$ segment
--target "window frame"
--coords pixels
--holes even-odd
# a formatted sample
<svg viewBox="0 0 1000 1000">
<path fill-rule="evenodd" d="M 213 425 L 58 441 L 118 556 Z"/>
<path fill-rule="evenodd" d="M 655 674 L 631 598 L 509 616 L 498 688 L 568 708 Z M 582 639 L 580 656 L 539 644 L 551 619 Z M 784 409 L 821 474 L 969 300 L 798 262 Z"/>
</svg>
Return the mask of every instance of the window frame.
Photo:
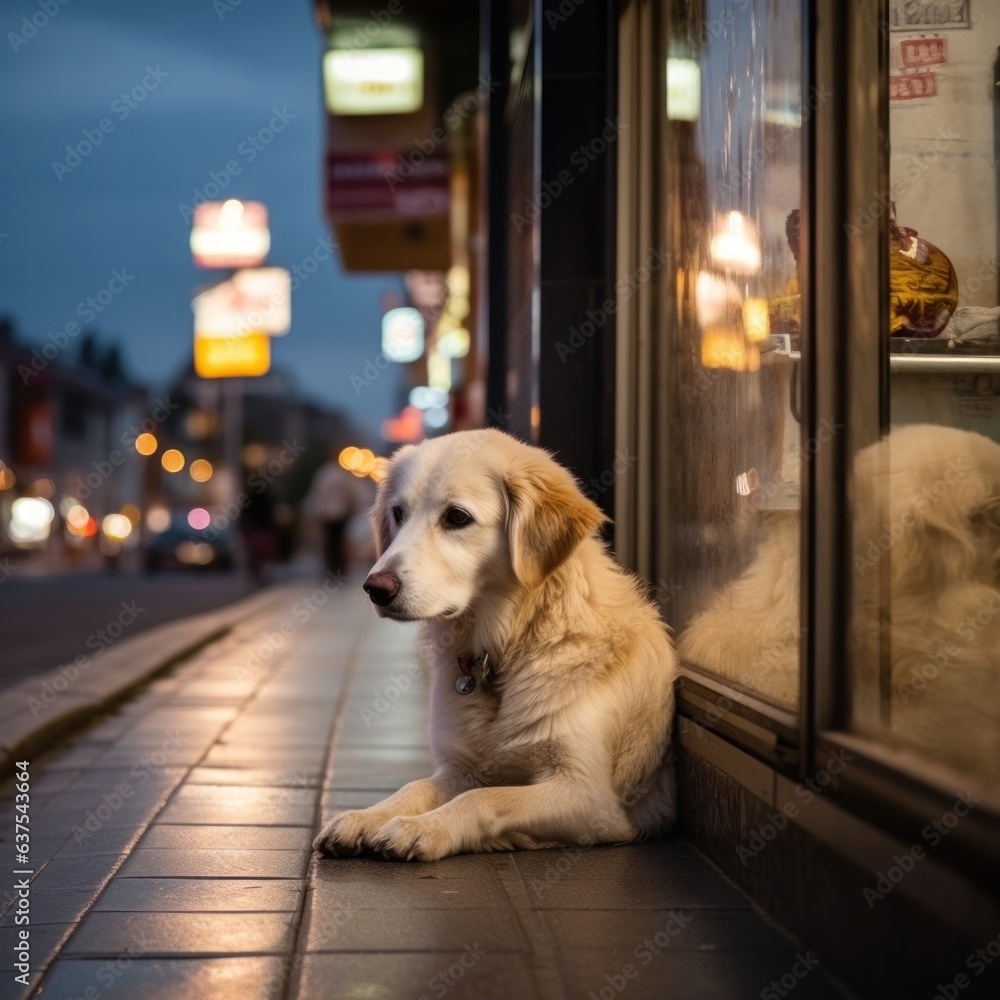
<svg viewBox="0 0 1000 1000">
<path fill-rule="evenodd" d="M 851 666 L 852 564 L 842 553 L 851 551 L 850 474 L 856 454 L 888 430 L 889 352 L 883 348 L 888 319 L 888 222 L 886 214 L 864 233 L 849 233 L 847 224 L 861 208 L 889 190 L 888 0 L 801 0 L 803 30 L 803 95 L 817 95 L 803 128 L 801 287 L 803 327 L 801 371 L 802 492 L 801 506 L 800 693 L 797 713 L 786 712 L 689 664 L 682 664 L 677 706 L 682 719 L 714 735 L 712 759 L 739 771 L 749 757 L 772 769 L 776 781 L 802 781 L 819 771 L 835 752 L 850 753 L 852 761 L 832 783 L 823 799 L 858 822 L 908 843 L 920 843 L 920 830 L 949 810 L 964 787 L 961 775 L 915 755 L 848 731 Z M 618 326 L 617 443 L 651 464 L 618 483 L 616 502 L 626 528 L 618 533 L 618 555 L 624 562 L 652 580 L 654 567 L 670 567 L 671 526 L 676 523 L 665 488 L 665 442 L 651 450 L 652 433 L 669 412 L 668 352 L 650 344 L 653 329 L 670 323 L 670 276 L 664 273 L 621 311 Z M 663 166 L 658 160 L 665 103 L 656 71 L 633 77 L 626 105 L 639 126 L 619 151 L 619 224 L 618 273 L 627 273 L 642 244 L 630 227 L 637 203 L 650 206 L 646 216 L 665 226 Z M 1000 806 L 982 804 L 933 850 L 934 861 L 1000 889 Z M 620 66 L 628 67 L 630 54 L 648 54 L 649 36 L 654 37 L 655 67 L 667 56 L 657 0 L 635 0 L 623 10 Z M 877 856 L 859 833 L 845 849 L 877 866 Z M 838 431 L 819 448 L 808 447 L 829 426 Z M 637 136 L 652 127 L 655 141 L 643 143 Z M 648 380 L 659 380 L 650 406 Z"/>
</svg>

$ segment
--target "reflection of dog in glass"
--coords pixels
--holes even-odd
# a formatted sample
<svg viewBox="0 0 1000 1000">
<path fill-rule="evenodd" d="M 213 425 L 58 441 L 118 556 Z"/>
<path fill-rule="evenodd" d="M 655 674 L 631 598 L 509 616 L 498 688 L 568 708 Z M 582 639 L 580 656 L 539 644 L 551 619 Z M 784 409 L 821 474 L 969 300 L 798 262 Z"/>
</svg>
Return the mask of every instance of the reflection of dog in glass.
<svg viewBox="0 0 1000 1000">
<path fill-rule="evenodd" d="M 854 633 L 857 667 L 852 696 L 855 727 L 878 733 L 880 632 L 886 627 L 891 669 L 891 732 L 907 743 L 933 751 L 952 764 L 978 771 L 1000 760 L 1000 445 L 978 434 L 940 426 L 922 425 L 897 428 L 884 440 L 859 452 L 853 476 L 855 620 L 844 625 Z M 724 587 L 678 638 L 682 658 L 737 682 L 788 708 L 795 705 L 798 694 L 799 609 L 799 522 L 796 515 L 773 514 L 754 562 L 741 577 Z"/>
<path fill-rule="evenodd" d="M 676 656 L 656 609 L 640 595 L 636 580 L 616 564 L 594 533 L 605 518 L 581 492 L 570 474 L 544 452 L 491 429 L 447 435 L 398 451 L 379 490 L 372 516 L 380 556 L 364 586 L 381 617 L 420 622 L 431 687 L 431 748 L 436 770 L 430 778 L 412 782 L 377 806 L 341 813 L 318 835 L 314 846 L 332 856 L 373 849 L 393 858 L 431 860 L 458 853 L 632 840 L 671 828 L 675 807 L 673 767 L 669 752 Z"/>
</svg>

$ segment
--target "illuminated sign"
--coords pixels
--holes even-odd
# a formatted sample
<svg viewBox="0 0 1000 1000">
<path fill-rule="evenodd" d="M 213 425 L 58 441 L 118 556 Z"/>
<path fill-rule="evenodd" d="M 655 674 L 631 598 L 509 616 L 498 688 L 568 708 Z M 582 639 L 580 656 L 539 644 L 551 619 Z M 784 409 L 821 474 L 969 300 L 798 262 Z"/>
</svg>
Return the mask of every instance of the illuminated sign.
<svg viewBox="0 0 1000 1000">
<path fill-rule="evenodd" d="M 248 335 L 224 338 L 195 336 L 194 345 L 194 365 L 196 374 L 203 378 L 238 377 L 254 377 L 266 374 L 270 367 L 270 337 L 264 332 L 255 332 Z"/>
<path fill-rule="evenodd" d="M 291 316 L 290 304 L 291 292 L 291 276 L 287 270 L 280 268 L 241 269 L 230 278 L 208 288 L 197 295 L 192 302 L 196 335 L 200 337 L 221 337 L 240 336 L 253 331 L 261 331 L 274 336 L 286 334 L 290 330 Z"/>
<path fill-rule="evenodd" d="M 424 60 L 422 51 L 417 48 L 327 50 L 324 56 L 323 71 L 326 106 L 331 113 L 339 115 L 367 115 L 413 113 L 423 106 Z"/>
<path fill-rule="evenodd" d="M 270 248 L 267 208 L 260 202 L 242 202 L 236 199 L 230 199 L 224 202 L 205 202 L 195 207 L 192 221 L 194 225 L 189 239 L 195 265 L 206 269 L 255 267 L 263 263 Z"/>
<path fill-rule="evenodd" d="M 384 315 L 382 323 L 382 353 L 391 361 L 402 363 L 416 361 L 424 352 L 424 318 L 415 308 L 403 307 L 391 310 Z"/>
<path fill-rule="evenodd" d="M 326 209 L 331 218 L 337 221 L 378 218 L 421 217 L 447 214 L 450 203 L 450 169 L 447 157 L 433 154 L 419 163 L 400 165 L 400 155 L 392 152 L 346 153 L 327 152 L 326 161 Z"/>
<path fill-rule="evenodd" d="M 700 114 L 701 84 L 699 63 L 694 59 L 669 57 L 666 66 L 667 116 L 670 120 L 698 121 Z"/>
</svg>

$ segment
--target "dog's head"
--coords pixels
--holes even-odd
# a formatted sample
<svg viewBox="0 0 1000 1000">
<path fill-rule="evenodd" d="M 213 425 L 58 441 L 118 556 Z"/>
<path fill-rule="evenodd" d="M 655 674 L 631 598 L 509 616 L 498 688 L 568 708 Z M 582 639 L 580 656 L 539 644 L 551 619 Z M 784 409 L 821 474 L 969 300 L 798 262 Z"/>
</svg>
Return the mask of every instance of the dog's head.
<svg viewBox="0 0 1000 1000">
<path fill-rule="evenodd" d="M 533 590 L 568 557 L 584 538 L 591 536 L 605 519 L 598 507 L 582 495 L 573 477 L 546 453 L 493 429 L 453 433 L 398 451 L 381 486 L 371 515 L 379 557 L 364 586 L 380 615 L 402 621 L 457 617 L 472 607 L 478 596 L 495 588 L 520 587 Z"/>
</svg>

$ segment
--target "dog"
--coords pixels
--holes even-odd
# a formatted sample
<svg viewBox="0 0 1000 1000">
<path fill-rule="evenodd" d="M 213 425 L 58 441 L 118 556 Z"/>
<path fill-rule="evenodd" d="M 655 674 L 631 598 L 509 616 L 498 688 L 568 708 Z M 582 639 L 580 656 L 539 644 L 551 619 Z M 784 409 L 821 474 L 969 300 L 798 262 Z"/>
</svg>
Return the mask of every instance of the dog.
<svg viewBox="0 0 1000 1000">
<path fill-rule="evenodd" d="M 628 842 L 671 830 L 675 819 L 676 792 L 671 737 L 677 664 L 669 632 L 638 580 L 616 563 L 595 534 L 607 518 L 581 491 L 571 474 L 547 453 L 494 429 L 456 432 L 400 449 L 392 459 L 371 513 L 378 559 L 363 586 L 379 616 L 404 622 L 421 621 L 421 646 L 430 677 L 432 776 L 412 782 L 376 806 L 339 813 L 318 835 L 313 846 L 327 856 L 354 855 L 367 850 L 395 859 L 430 861 L 461 853 Z"/>
<path fill-rule="evenodd" d="M 1000 760 L 1000 444 L 973 432 L 932 424 L 895 427 L 887 437 L 860 450 L 854 463 L 851 490 L 854 526 L 851 558 L 854 611 L 849 624 L 855 666 L 850 677 L 851 727 L 869 736 L 923 752 L 956 769 L 997 781 L 996 762 Z M 754 559 L 743 573 L 720 589 L 680 632 L 677 646 L 683 660 L 794 712 L 799 702 L 801 527 L 797 512 L 771 512 L 762 520 L 760 544 Z"/>
</svg>

